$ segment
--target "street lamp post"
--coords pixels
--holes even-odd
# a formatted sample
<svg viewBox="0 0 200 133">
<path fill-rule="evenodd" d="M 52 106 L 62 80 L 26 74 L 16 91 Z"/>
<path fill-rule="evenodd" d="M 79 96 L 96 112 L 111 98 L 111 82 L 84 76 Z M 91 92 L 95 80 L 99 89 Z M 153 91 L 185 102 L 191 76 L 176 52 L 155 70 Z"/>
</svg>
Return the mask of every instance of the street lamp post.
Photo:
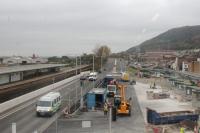
<svg viewBox="0 0 200 133">
<path fill-rule="evenodd" d="M 93 73 L 94 71 L 94 54 L 93 56 Z"/>
<path fill-rule="evenodd" d="M 81 95 L 80 106 L 81 110 L 83 107 L 83 85 L 81 85 Z M 82 82 L 82 81 L 81 80 L 81 82 Z"/>
<path fill-rule="evenodd" d="M 76 86 L 76 90 L 74 91 L 76 91 L 75 104 L 75 111 L 77 108 L 77 103 L 76 103 L 78 98 L 77 93 L 78 93 L 77 89 L 78 89 Z"/>
<path fill-rule="evenodd" d="M 93 74 L 94 72 L 94 54 L 93 56 Z M 93 89 L 94 87 L 94 79 L 93 81 Z"/>
<path fill-rule="evenodd" d="M 81 55 L 80 58 L 80 74 L 81 72 L 81 64 L 82 66 L 81 61 Z"/>
<path fill-rule="evenodd" d="M 76 58 L 76 69 L 75 67 L 76 71 L 76 76 L 77 74 L 77 55 Z"/>
<path fill-rule="evenodd" d="M 81 93 L 80 106 L 81 110 L 83 107 L 83 81 L 79 81 L 81 82 L 80 86 L 81 84 L 80 88 L 81 86 Z M 81 72 L 81 55 L 80 57 L 80 74 Z"/>
<path fill-rule="evenodd" d="M 101 73 L 102 71 L 102 55 L 101 57 Z"/>
</svg>

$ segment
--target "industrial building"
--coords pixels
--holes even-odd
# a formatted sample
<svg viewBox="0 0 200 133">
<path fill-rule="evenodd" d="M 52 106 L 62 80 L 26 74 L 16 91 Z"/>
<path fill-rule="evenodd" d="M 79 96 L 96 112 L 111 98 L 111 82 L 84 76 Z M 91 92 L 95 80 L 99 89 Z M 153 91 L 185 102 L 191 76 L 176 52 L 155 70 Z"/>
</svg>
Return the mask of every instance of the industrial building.
<svg viewBox="0 0 200 133">
<path fill-rule="evenodd" d="M 9 57 L 5 58 L 6 57 L 2 58 L 1 57 L 0 64 L 9 65 L 24 64 L 43 64 L 48 62 L 48 59 L 39 57 L 36 57 L 34 54 L 32 57 L 28 57 L 16 56 Z"/>
<path fill-rule="evenodd" d="M 63 64 L 36 64 L 34 65 L 22 65 L 14 66 L 0 67 L 0 85 L 5 84 L 6 84 L 31 78 L 32 77 L 40 75 L 47 73 L 54 72 L 56 72 L 60 70 L 60 68 L 66 66 Z"/>
</svg>

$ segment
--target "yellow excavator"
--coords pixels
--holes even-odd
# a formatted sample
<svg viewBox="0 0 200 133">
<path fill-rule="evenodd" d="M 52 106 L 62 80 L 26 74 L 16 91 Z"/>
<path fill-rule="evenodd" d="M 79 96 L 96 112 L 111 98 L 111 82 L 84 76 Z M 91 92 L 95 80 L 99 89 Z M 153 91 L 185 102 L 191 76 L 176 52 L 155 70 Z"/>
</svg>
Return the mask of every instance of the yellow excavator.
<svg viewBox="0 0 200 133">
<path fill-rule="evenodd" d="M 117 92 L 114 98 L 115 108 L 116 106 L 116 111 L 117 115 L 127 115 L 131 116 L 131 105 L 130 101 L 131 103 L 131 99 L 130 97 L 127 101 L 126 99 L 125 92 L 126 86 L 124 85 L 119 84 L 115 85 L 117 86 Z"/>
</svg>

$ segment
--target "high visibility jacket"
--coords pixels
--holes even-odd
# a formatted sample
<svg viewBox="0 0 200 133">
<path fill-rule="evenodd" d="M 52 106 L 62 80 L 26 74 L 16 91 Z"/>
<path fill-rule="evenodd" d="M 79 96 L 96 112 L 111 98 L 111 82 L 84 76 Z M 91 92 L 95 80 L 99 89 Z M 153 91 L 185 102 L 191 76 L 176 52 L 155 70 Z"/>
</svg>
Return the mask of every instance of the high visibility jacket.
<svg viewBox="0 0 200 133">
<path fill-rule="evenodd" d="M 185 130 L 182 126 L 180 129 L 180 133 L 185 133 Z"/>
<path fill-rule="evenodd" d="M 108 111 L 108 105 L 106 103 L 104 106 L 104 111 Z"/>
</svg>

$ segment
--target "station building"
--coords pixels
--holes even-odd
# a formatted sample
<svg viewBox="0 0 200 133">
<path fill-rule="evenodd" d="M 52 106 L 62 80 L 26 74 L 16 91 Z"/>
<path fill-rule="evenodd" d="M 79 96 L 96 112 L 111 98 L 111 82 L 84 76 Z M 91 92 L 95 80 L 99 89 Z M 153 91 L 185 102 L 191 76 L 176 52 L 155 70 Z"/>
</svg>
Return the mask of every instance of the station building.
<svg viewBox="0 0 200 133">
<path fill-rule="evenodd" d="M 33 65 L 22 65 L 8 66 L 0 67 L 0 85 L 6 84 L 14 82 L 23 80 L 32 78 L 37 76 L 46 74 L 60 71 L 60 68 L 66 66 L 65 64 L 33 64 L 35 65 L 31 64 Z"/>
</svg>

